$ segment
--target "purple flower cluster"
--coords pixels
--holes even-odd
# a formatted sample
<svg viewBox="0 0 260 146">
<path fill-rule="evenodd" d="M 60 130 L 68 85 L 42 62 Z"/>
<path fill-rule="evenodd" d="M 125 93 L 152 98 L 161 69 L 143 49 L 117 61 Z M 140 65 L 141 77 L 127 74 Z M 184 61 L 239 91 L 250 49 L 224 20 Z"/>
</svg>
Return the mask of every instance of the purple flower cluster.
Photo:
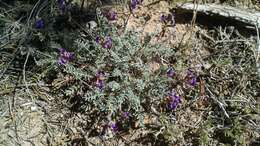
<svg viewBox="0 0 260 146">
<path fill-rule="evenodd" d="M 37 20 L 35 24 L 35 28 L 40 29 L 44 28 L 44 23 L 43 19 L 38 19 L 40 20 Z"/>
<path fill-rule="evenodd" d="M 196 86 L 197 80 L 197 78 L 193 71 L 190 69 L 188 69 L 186 77 L 187 79 L 188 84 L 193 87 Z"/>
<path fill-rule="evenodd" d="M 101 44 L 103 48 L 108 49 L 112 48 L 112 41 L 111 37 L 107 37 L 105 40 L 101 39 L 98 35 L 98 37 L 96 37 L 95 41 L 97 42 L 95 43 Z"/>
<path fill-rule="evenodd" d="M 106 38 L 106 39 L 102 45 L 104 48 L 109 49 L 112 47 L 112 41 L 111 37 L 110 37 Z"/>
<path fill-rule="evenodd" d="M 64 65 L 68 63 L 70 61 L 74 59 L 74 53 L 66 51 L 64 48 L 60 48 L 59 51 L 59 57 L 58 62 L 60 65 Z"/>
<path fill-rule="evenodd" d="M 181 96 L 179 96 L 173 91 L 171 92 L 170 92 L 168 96 L 169 100 L 168 106 L 167 107 L 172 110 L 175 110 L 176 108 L 179 104 L 181 102 L 180 97 Z"/>
<path fill-rule="evenodd" d="M 143 0 L 131 0 L 130 6 L 131 10 L 137 9 L 136 8 L 137 6 L 142 4 Z"/>
<path fill-rule="evenodd" d="M 161 15 L 160 19 L 163 23 L 173 25 L 171 26 L 175 26 L 175 17 L 173 13 L 166 15 L 162 14 L 164 15 Z"/>
<path fill-rule="evenodd" d="M 98 71 L 96 74 L 96 79 L 97 77 L 96 82 L 96 87 L 100 89 L 98 90 L 103 90 L 105 86 L 105 82 L 104 81 L 105 77 L 105 73 L 101 71 Z"/>
<path fill-rule="evenodd" d="M 176 74 L 175 73 L 174 67 L 173 69 L 172 67 L 168 69 L 167 71 L 167 75 L 168 77 L 172 77 Z"/>
<path fill-rule="evenodd" d="M 106 11 L 104 15 L 105 15 L 106 18 L 110 21 L 118 20 L 117 19 L 117 13 L 115 11 L 109 10 L 111 11 Z"/>
</svg>

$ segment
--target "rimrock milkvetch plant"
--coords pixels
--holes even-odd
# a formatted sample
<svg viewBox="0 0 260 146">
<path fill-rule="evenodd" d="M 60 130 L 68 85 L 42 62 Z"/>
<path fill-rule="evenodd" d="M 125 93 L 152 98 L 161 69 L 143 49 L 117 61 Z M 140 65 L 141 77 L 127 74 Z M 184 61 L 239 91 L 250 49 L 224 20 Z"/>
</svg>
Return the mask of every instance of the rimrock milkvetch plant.
<svg viewBox="0 0 260 146">
<path fill-rule="evenodd" d="M 193 24 L 195 33 L 190 33 L 190 27 L 186 27 L 187 22 L 176 23 L 175 18 L 181 18 L 177 10 L 170 9 L 171 5 L 165 5 L 166 1 L 157 1 L 153 3 L 141 0 L 128 0 L 127 7 L 121 10 L 121 5 L 114 7 L 109 5 L 103 6 L 103 1 L 95 1 L 73 0 L 56 0 L 52 1 L 38 0 L 15 0 L 14 4 L 8 5 L 14 0 L 0 0 L 0 96 L 0 132 L 0 145 L 88 145 L 94 141 L 94 145 L 117 145 L 122 143 L 128 145 L 136 144 L 165 146 L 170 145 L 250 145 L 259 139 L 259 111 L 257 99 L 260 80 L 255 71 L 254 36 L 249 39 L 241 35 L 237 28 L 231 28 L 207 31 L 200 25 Z M 146 29 L 153 24 L 158 25 L 160 32 Z M 158 10 L 157 3 L 162 7 Z M 40 136 L 40 140 L 33 138 Z M 96 9 L 95 5 L 102 6 Z M 33 143 L 39 141 L 43 144 Z M 250 143 L 245 143 L 250 138 Z M 183 35 L 184 30 L 188 32 Z"/>
<path fill-rule="evenodd" d="M 175 49 L 173 48 L 166 47 L 160 44 L 153 44 L 148 42 L 144 44 L 138 41 L 138 33 L 127 31 L 121 34 L 118 33 L 118 28 L 114 25 L 110 23 L 111 19 L 108 19 L 106 14 L 102 13 L 98 18 L 100 27 L 95 32 L 95 38 L 91 40 L 82 38 L 77 39 L 74 47 L 78 48 L 77 55 L 77 60 L 73 61 L 76 63 L 79 61 L 84 64 L 87 64 L 88 68 L 82 71 L 90 77 L 80 79 L 90 86 L 84 88 L 84 93 L 81 98 L 86 102 L 94 106 L 101 111 L 107 113 L 108 119 L 108 124 L 112 131 L 120 131 L 122 127 L 117 125 L 122 125 L 123 121 L 134 120 L 142 122 L 145 112 L 149 112 L 150 108 L 152 107 L 156 110 L 160 111 L 160 107 L 169 112 L 175 112 L 177 108 L 181 106 L 181 97 L 186 95 L 180 95 L 175 91 L 176 87 L 184 83 L 178 76 L 179 72 L 186 69 L 176 71 L 172 64 L 162 64 L 163 60 L 169 60 L 175 56 Z M 160 65 L 156 71 L 151 68 L 151 63 L 155 62 Z M 194 85 L 196 81 L 193 79 L 191 84 Z M 195 77 L 190 75 L 189 80 Z M 87 107 L 90 105 L 87 104 L 82 107 Z M 115 21 L 114 17 L 111 21 Z"/>
</svg>

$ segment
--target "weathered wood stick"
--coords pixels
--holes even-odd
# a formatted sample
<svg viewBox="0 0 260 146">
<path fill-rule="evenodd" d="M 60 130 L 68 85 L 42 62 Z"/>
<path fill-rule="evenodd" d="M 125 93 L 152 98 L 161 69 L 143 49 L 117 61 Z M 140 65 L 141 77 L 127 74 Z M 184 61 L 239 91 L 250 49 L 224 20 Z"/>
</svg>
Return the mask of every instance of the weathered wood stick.
<svg viewBox="0 0 260 146">
<path fill-rule="evenodd" d="M 187 3 L 183 4 L 180 4 L 176 7 L 187 11 L 189 11 L 198 10 L 196 11 L 207 15 L 216 15 L 229 18 L 235 20 L 248 24 L 254 26 L 258 27 L 260 30 L 260 12 L 256 12 L 244 10 L 229 6 L 218 5 L 214 4 L 200 4 L 196 5 L 191 3 Z"/>
</svg>

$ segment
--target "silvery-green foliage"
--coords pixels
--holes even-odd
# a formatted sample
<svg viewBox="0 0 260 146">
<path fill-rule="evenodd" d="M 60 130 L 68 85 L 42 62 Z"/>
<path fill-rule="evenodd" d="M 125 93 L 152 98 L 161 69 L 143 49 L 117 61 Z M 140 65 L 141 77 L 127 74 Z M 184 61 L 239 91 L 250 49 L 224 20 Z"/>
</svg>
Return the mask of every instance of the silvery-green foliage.
<svg viewBox="0 0 260 146">
<path fill-rule="evenodd" d="M 106 22 L 103 17 L 99 16 L 99 28 L 96 32 L 95 37 L 97 36 L 103 39 L 110 37 L 112 38 L 112 48 L 108 49 L 104 48 L 101 43 L 97 43 L 95 40 L 91 40 L 80 38 L 75 41 L 75 45 L 77 57 L 77 61 L 88 66 L 84 71 L 84 73 L 88 73 L 88 83 L 89 87 L 85 92 L 84 99 L 97 107 L 102 111 L 108 111 L 113 114 L 115 114 L 121 111 L 129 110 L 133 111 L 133 113 L 139 120 L 144 115 L 140 114 L 145 110 L 144 105 L 149 107 L 153 104 L 158 105 L 159 100 L 163 98 L 170 89 L 169 78 L 165 77 L 166 72 L 165 68 L 161 67 L 155 72 L 152 71 L 149 65 L 156 57 L 158 61 L 162 58 L 167 59 L 173 55 L 174 53 L 173 49 L 164 47 L 158 44 L 153 46 L 148 38 L 144 44 L 140 42 L 140 37 L 134 32 L 124 32 L 123 34 L 119 35 L 116 27 Z M 105 85 L 104 90 L 99 90 L 95 85 L 96 78 L 95 73 L 102 70 L 105 74 Z M 66 67 L 67 72 L 74 75 L 79 79 L 83 79 L 87 77 L 78 70 Z"/>
</svg>

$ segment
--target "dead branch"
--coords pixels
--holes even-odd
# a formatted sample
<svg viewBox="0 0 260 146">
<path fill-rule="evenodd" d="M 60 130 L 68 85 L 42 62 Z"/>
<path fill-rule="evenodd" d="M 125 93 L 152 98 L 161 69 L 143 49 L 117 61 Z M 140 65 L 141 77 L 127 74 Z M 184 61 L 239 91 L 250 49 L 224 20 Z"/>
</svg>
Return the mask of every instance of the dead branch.
<svg viewBox="0 0 260 146">
<path fill-rule="evenodd" d="M 253 26 L 257 25 L 258 28 L 260 28 L 260 12 L 256 12 L 239 9 L 234 7 L 221 5 L 211 4 L 199 4 L 195 6 L 194 4 L 190 3 L 186 3 L 184 4 L 180 4 L 177 6 L 179 10 L 180 9 L 188 11 L 193 11 L 194 9 L 195 8 L 197 12 L 202 13 L 208 15 L 216 15 L 239 21 Z"/>
</svg>

